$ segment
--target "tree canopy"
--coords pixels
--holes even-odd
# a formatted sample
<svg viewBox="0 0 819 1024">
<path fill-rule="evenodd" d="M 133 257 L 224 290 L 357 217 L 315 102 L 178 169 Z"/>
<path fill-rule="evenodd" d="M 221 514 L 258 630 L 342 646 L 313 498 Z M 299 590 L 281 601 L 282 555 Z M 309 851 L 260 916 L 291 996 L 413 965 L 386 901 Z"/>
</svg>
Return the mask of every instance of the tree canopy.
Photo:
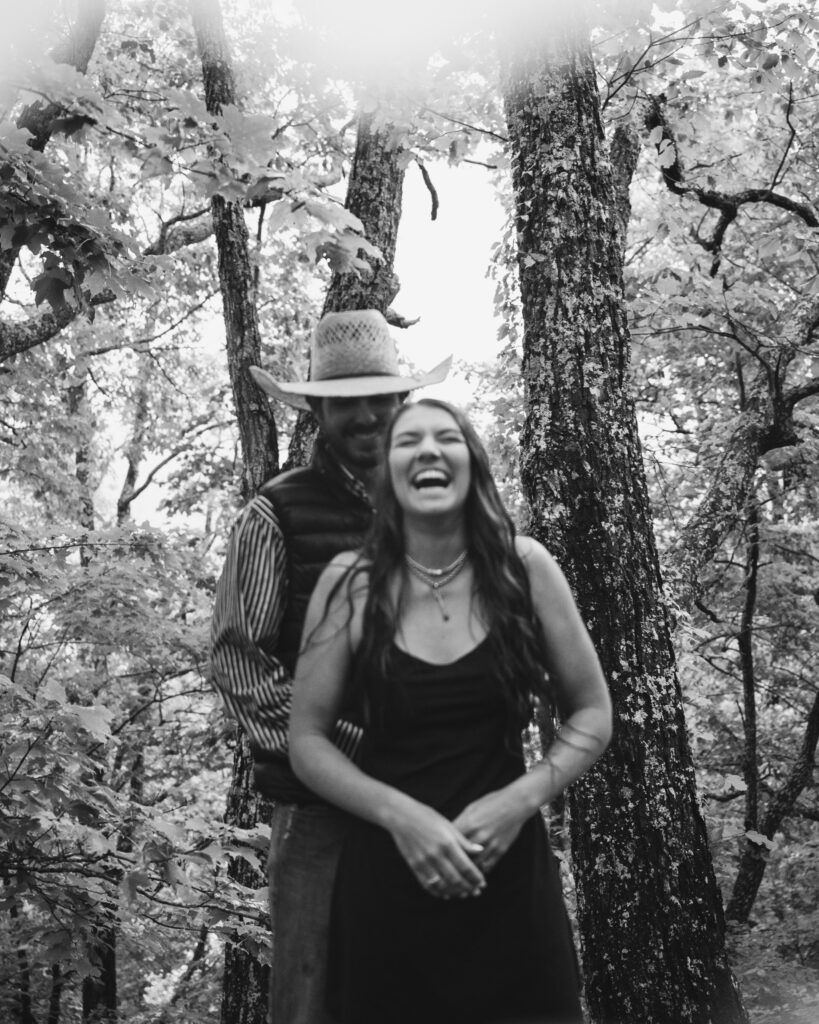
<svg viewBox="0 0 819 1024">
<path fill-rule="evenodd" d="M 249 278 L 241 296 L 257 317 L 260 359 L 281 378 L 306 374 L 306 340 L 331 288 L 370 288 L 372 268 L 389 264 L 371 221 L 344 205 L 358 142 L 370 131 L 396 171 L 423 174 L 434 215 L 436 167 L 478 163 L 510 216 L 492 256 L 501 357 L 495 365 L 473 367 L 476 415 L 521 526 L 528 523 L 516 465 L 526 402 L 519 261 L 536 272 L 549 257 L 545 242 L 520 254 L 499 52 L 498 10 L 508 23 L 516 4 L 424 5 L 388 12 L 384 4 L 261 3 L 221 0 L 226 48 L 204 75 L 202 20 L 219 3 L 40 1 L 9 26 L 0 90 L 0 471 L 2 482 L 0 897 L 3 908 L 0 1015 L 21 1022 L 93 1019 L 91 981 L 106 975 L 105 954 L 116 948 L 117 1009 L 131 1021 L 218 1020 L 224 944 L 238 936 L 263 961 L 266 944 L 265 893 L 226 869 L 232 856 L 256 868 L 267 844 L 264 824 L 243 827 L 224 815 L 236 735 L 207 683 L 207 626 L 228 524 L 251 488 L 221 316 L 220 203 L 246 228 Z M 605 215 L 618 225 L 631 344 L 631 379 L 690 742 L 714 866 L 726 901 L 733 968 L 754 1021 L 813 1021 L 819 1002 L 817 803 L 813 775 L 819 720 L 816 680 L 819 546 L 816 539 L 819 283 L 816 71 L 819 16 L 814 2 L 601 1 L 584 5 L 613 195 Z M 276 407 L 271 464 L 285 462 L 296 422 Z M 412 353 L 412 331 L 390 279 L 382 292 L 405 351 Z M 572 860 L 565 855 L 565 883 L 571 896 Z"/>
</svg>

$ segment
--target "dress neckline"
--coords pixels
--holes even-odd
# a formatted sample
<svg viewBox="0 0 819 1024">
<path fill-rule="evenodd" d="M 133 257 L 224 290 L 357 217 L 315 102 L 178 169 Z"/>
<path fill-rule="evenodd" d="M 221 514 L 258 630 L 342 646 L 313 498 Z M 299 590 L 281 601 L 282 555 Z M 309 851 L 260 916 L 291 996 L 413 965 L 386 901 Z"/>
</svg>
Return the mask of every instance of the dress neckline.
<svg viewBox="0 0 819 1024">
<path fill-rule="evenodd" d="M 435 668 L 447 668 L 455 665 L 463 661 L 481 649 L 487 642 L 489 638 L 488 631 L 479 642 L 461 655 L 454 659 L 446 662 L 437 662 L 431 661 L 413 653 L 400 646 L 397 641 L 393 640 L 393 647 L 401 654 L 425 665 Z"/>
</svg>

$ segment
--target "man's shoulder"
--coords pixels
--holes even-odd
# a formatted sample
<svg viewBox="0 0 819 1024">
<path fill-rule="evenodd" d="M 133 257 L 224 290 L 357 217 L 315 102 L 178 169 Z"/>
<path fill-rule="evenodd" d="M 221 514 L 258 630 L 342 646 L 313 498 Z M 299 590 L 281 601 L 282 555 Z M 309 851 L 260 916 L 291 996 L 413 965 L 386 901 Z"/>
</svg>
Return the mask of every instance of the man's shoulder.
<svg viewBox="0 0 819 1024">
<path fill-rule="evenodd" d="M 257 498 L 262 498 L 275 503 L 277 497 L 290 491 L 304 488 L 327 487 L 326 477 L 313 464 L 284 471 L 262 485 L 257 494 Z"/>
</svg>

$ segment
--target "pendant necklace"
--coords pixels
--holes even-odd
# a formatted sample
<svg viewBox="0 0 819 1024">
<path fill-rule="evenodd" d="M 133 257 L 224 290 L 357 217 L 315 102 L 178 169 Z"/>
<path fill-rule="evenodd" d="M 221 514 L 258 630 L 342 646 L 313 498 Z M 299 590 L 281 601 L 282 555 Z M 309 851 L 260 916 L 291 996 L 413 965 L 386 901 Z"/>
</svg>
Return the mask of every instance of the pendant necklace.
<svg viewBox="0 0 819 1024">
<path fill-rule="evenodd" d="M 446 610 L 441 589 L 453 580 L 460 573 L 464 566 L 467 558 L 467 551 L 465 550 L 449 565 L 440 569 L 430 569 L 416 561 L 407 554 L 404 555 L 405 562 L 409 571 L 417 578 L 432 589 L 432 593 L 438 604 L 444 622 L 448 622 L 450 617 Z"/>
</svg>

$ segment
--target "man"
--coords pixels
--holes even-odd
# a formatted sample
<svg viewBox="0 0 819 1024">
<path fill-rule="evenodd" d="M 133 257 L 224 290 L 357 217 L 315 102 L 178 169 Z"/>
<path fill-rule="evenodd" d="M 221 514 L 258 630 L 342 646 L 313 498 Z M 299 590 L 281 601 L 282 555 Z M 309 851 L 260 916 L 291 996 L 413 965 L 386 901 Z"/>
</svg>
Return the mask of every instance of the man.
<svg viewBox="0 0 819 1024">
<path fill-rule="evenodd" d="M 391 416 L 407 392 L 445 379 L 450 359 L 424 375 L 409 377 L 400 373 L 395 346 L 384 317 L 373 309 L 328 314 L 318 323 L 311 341 L 311 380 L 281 384 L 260 368 L 250 368 L 255 381 L 270 395 L 298 408 L 311 408 L 320 426 L 311 465 L 282 474 L 263 486 L 234 524 L 216 596 L 212 628 L 211 675 L 228 709 L 246 731 L 254 758 L 254 781 L 259 791 L 274 802 L 269 863 L 272 954 L 270 1009 L 272 1024 L 322 1024 L 329 1019 L 324 1010 L 326 944 L 330 896 L 343 827 L 343 816 L 303 787 L 288 763 L 287 740 L 293 676 L 308 600 L 320 572 L 338 552 L 359 547 L 374 513 L 372 500 L 380 467 L 384 435 Z M 361 733 L 352 723 L 339 722 L 335 739 L 340 748 L 353 756 Z"/>
</svg>

